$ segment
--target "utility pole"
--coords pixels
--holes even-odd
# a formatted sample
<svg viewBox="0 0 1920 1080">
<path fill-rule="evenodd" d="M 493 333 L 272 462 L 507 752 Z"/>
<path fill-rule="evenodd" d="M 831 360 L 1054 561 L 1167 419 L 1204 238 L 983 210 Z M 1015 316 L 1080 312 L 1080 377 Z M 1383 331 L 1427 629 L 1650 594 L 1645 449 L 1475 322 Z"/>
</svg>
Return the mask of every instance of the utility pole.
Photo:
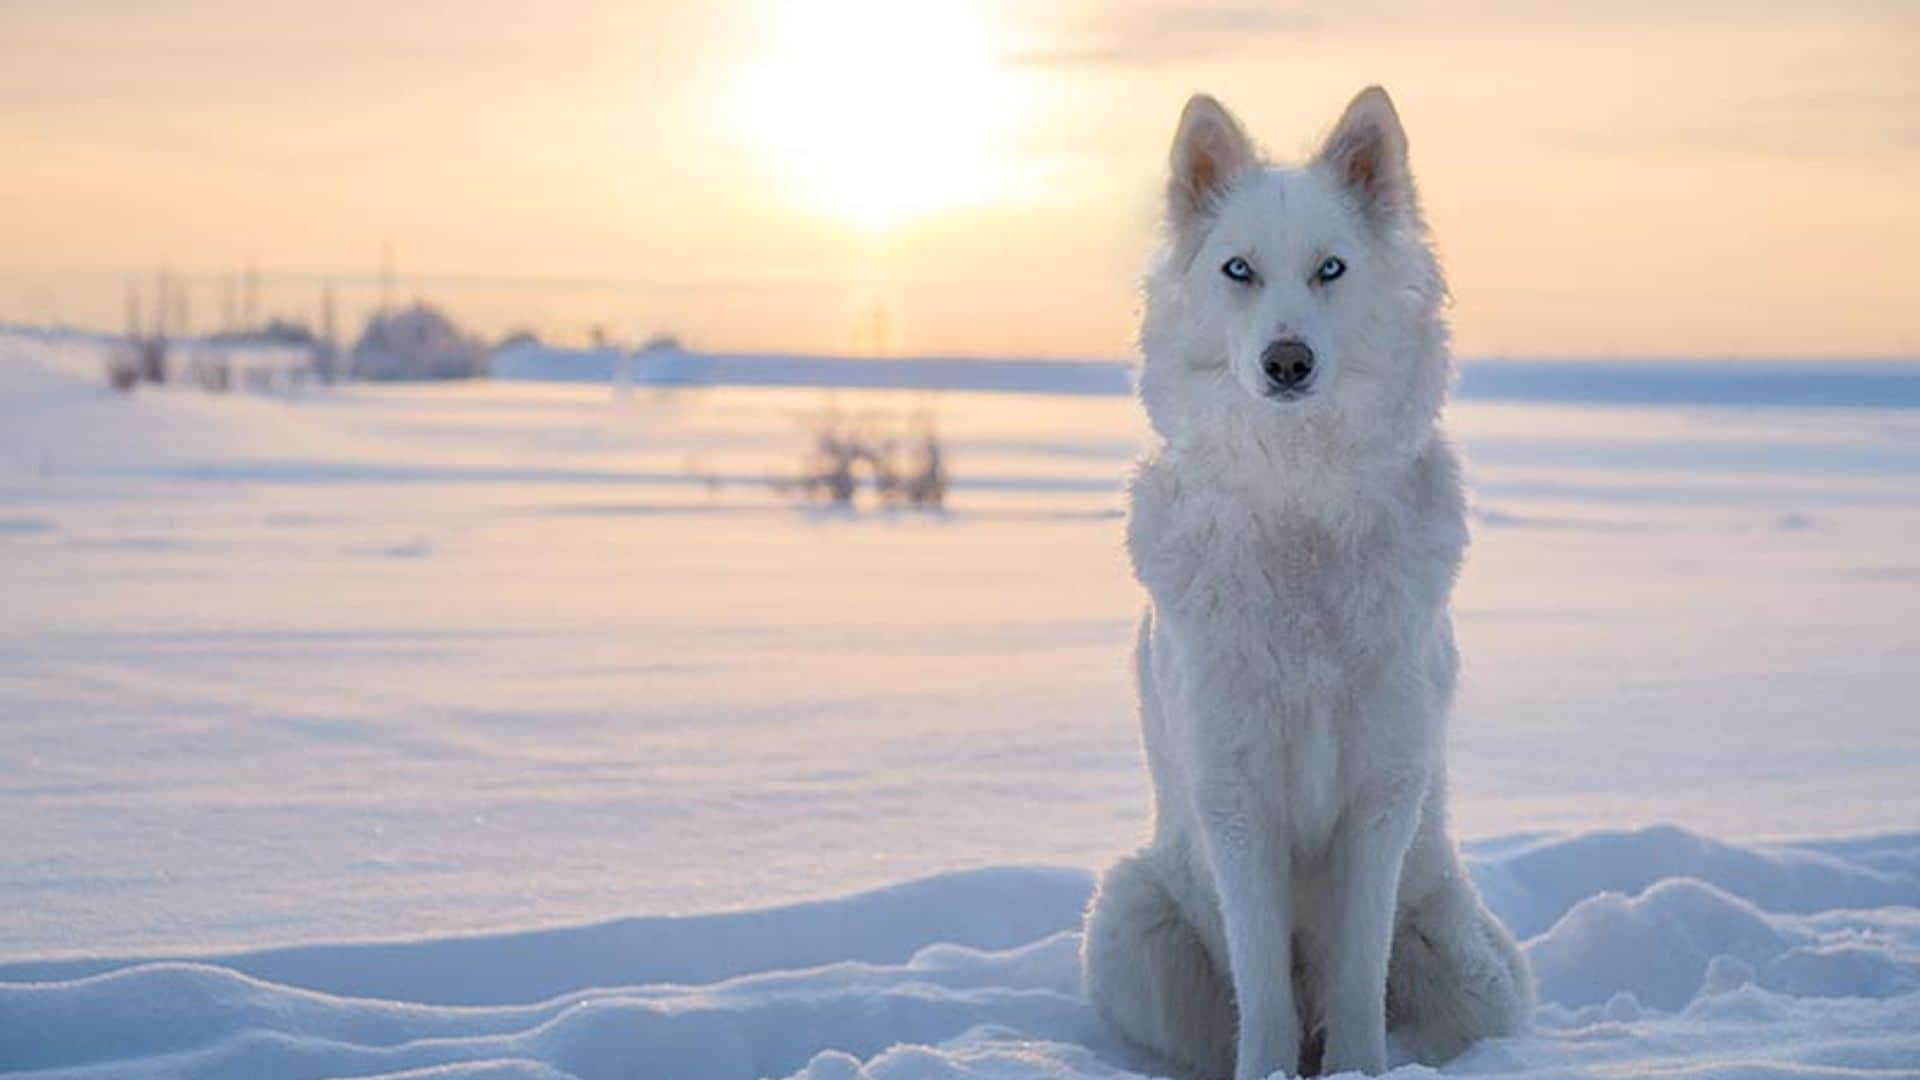
<svg viewBox="0 0 1920 1080">
<path fill-rule="evenodd" d="M 316 360 L 317 373 L 323 383 L 332 383 L 336 377 L 338 360 L 338 346 L 336 334 L 336 310 L 334 288 L 331 279 L 323 280 L 320 307 L 320 338 Z"/>
<path fill-rule="evenodd" d="M 246 267 L 243 280 L 242 311 L 243 329 L 250 332 L 260 327 L 258 309 L 260 280 L 257 268 L 250 262 Z"/>
<path fill-rule="evenodd" d="M 129 342 L 137 345 L 142 335 L 140 298 L 136 282 L 131 278 L 126 282 L 125 296 L 126 336 Z"/>
<path fill-rule="evenodd" d="M 391 309 L 394 284 L 394 251 L 392 237 L 383 237 L 381 253 L 379 312 L 384 317 Z"/>
<path fill-rule="evenodd" d="M 163 267 L 155 271 L 152 337 L 158 340 L 164 340 L 167 336 L 168 292 L 168 280 L 167 271 Z"/>
<path fill-rule="evenodd" d="M 169 308 L 169 276 L 164 266 L 156 271 L 154 286 L 153 322 L 150 335 L 142 347 L 141 377 L 147 382 L 162 383 L 166 381 L 167 369 L 167 343 Z"/>
</svg>

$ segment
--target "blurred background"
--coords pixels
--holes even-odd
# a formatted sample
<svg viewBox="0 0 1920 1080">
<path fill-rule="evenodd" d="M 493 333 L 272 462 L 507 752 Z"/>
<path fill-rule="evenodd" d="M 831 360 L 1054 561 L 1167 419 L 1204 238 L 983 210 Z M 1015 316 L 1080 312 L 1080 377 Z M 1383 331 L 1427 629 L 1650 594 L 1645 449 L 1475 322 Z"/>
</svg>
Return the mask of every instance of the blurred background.
<svg viewBox="0 0 1920 1080">
<path fill-rule="evenodd" d="M 1912 356 L 1920 226 L 1908 208 L 1920 159 L 1920 12 L 1901 0 L 1728 3 L 1262 3 L 733 0 L 699 4 L 365 3 L 73 2 L 0 6 L 0 320 L 119 329 L 130 292 L 165 270 L 192 332 L 276 316 L 316 324 L 330 292 L 340 326 L 355 330 L 379 303 L 427 298 L 487 340 L 525 329 L 560 343 L 670 333 L 703 348 L 870 354 L 1121 356 L 1132 340 L 1135 280 L 1158 205 L 1159 170 L 1180 103 L 1195 89 L 1221 96 L 1281 159 L 1302 155 L 1359 86 L 1380 81 L 1394 93 L 1413 137 L 1419 178 L 1457 297 L 1457 342 L 1471 356 Z"/>
</svg>

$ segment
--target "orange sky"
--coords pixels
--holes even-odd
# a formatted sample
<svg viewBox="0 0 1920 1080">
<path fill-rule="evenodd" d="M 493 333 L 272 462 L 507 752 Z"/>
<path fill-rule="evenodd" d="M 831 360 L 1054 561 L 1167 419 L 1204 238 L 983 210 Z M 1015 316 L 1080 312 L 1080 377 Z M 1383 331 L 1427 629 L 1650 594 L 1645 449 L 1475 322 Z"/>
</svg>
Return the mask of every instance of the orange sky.
<svg viewBox="0 0 1920 1080">
<path fill-rule="evenodd" d="M 392 239 L 403 295 L 423 295 L 487 334 L 522 324 L 570 340 L 598 325 L 627 338 L 668 330 L 710 349 L 1119 356 L 1131 347 L 1138 268 L 1150 243 L 1166 140 L 1188 92 L 1214 91 L 1278 154 L 1302 152 L 1361 84 L 1386 83 L 1411 130 L 1417 172 L 1453 284 L 1460 351 L 1512 355 L 1920 355 L 1920 4 L 1569 2 L 1532 15 L 1498 0 L 1325 4 L 823 0 L 642 4 L 341 2 L 0 0 L 0 320 L 121 325 L 126 280 L 166 264 L 188 281 L 195 327 L 223 320 L 223 279 L 247 264 L 260 270 L 264 310 L 309 317 L 328 278 L 352 321 L 375 297 L 381 244 Z"/>
</svg>

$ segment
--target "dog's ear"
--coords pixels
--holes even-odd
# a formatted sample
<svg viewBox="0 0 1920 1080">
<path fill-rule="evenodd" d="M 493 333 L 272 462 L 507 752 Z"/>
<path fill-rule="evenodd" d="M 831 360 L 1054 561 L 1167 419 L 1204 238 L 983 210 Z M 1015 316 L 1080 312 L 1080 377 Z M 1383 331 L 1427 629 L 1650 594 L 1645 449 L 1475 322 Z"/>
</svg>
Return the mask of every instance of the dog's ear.
<svg viewBox="0 0 1920 1080">
<path fill-rule="evenodd" d="M 1236 177 L 1256 163 L 1255 149 L 1235 118 L 1213 97 L 1199 93 L 1189 99 L 1180 117 L 1170 156 L 1171 171 L 1168 190 L 1169 219 L 1177 226 L 1183 228 L 1212 211 L 1219 196 Z"/>
<path fill-rule="evenodd" d="M 1388 94 L 1379 86 L 1368 86 L 1353 99 L 1316 157 L 1316 163 L 1329 170 L 1336 180 L 1352 192 L 1363 212 L 1380 221 L 1414 205 L 1415 199 L 1405 132 Z"/>
</svg>

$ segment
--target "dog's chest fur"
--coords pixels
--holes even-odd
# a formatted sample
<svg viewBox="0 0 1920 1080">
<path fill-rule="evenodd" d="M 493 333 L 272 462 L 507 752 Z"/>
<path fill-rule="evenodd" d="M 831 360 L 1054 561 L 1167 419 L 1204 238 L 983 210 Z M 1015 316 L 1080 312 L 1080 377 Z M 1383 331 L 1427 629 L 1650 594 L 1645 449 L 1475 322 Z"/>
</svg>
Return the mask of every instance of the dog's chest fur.
<svg viewBox="0 0 1920 1080">
<path fill-rule="evenodd" d="M 1162 616 L 1188 625 L 1211 643 L 1231 644 L 1282 682 L 1310 691 L 1324 677 L 1347 683 L 1401 653 L 1409 640 L 1429 633 L 1443 609 L 1466 540 L 1457 475 L 1449 448 L 1436 440 L 1420 458 L 1388 474 L 1369 478 L 1319 477 L 1314 490 L 1288 477 L 1275 478 L 1216 454 L 1158 455 L 1143 462 L 1133 482 L 1128 546 L 1138 575 Z"/>
<path fill-rule="evenodd" d="M 1322 476 L 1315 490 L 1235 464 L 1244 458 L 1164 452 L 1142 463 L 1133 483 L 1129 546 L 1138 576 L 1155 602 L 1155 681 L 1167 703 L 1169 751 L 1187 757 L 1177 744 L 1195 738 L 1229 746 L 1250 774 L 1268 779 L 1301 847 L 1318 848 L 1349 798 L 1372 783 L 1423 782 L 1452 678 L 1452 654 L 1445 604 L 1466 538 L 1457 471 L 1447 446 L 1437 439 L 1420 458 L 1389 473 L 1366 478 Z M 1189 707 L 1196 693 L 1235 705 L 1202 717 Z"/>
</svg>

